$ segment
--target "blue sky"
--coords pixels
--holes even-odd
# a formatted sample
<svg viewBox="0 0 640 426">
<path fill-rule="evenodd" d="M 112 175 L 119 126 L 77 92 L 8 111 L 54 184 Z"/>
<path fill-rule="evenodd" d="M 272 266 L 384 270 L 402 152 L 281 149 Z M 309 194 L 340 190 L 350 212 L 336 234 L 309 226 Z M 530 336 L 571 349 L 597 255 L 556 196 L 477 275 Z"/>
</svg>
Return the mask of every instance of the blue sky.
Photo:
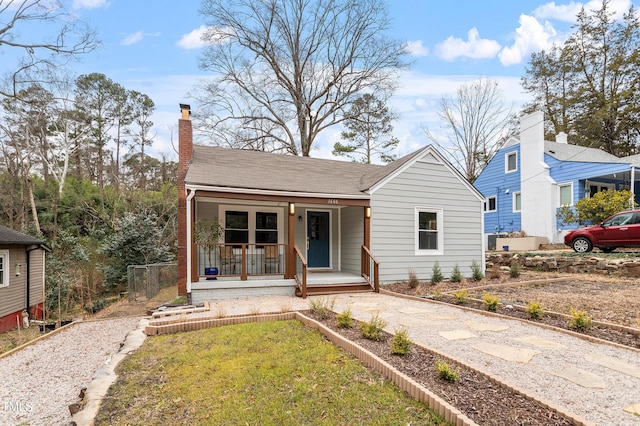
<svg viewBox="0 0 640 426">
<path fill-rule="evenodd" d="M 454 94 L 459 85 L 483 76 L 497 80 L 505 94 L 505 102 L 520 105 L 528 99 L 518 86 L 530 54 L 564 40 L 580 7 L 599 8 L 602 1 L 580 2 L 561 0 L 554 2 L 526 0 L 460 0 L 453 2 L 438 0 L 390 0 L 391 36 L 407 42 L 412 54 L 413 68 L 401 76 L 400 87 L 390 103 L 401 116 L 395 124 L 395 134 L 401 141 L 398 154 L 403 155 L 429 143 L 423 130 L 426 125 L 437 136 L 441 134 L 441 124 L 436 116 L 440 97 Z M 148 94 L 156 104 L 153 151 L 175 157 L 170 141 L 179 117 L 178 103 L 186 102 L 198 106 L 186 96 L 197 81 L 209 75 L 198 68 L 198 58 L 201 46 L 198 35 L 204 21 L 198 12 L 200 0 L 73 0 L 73 12 L 94 27 L 103 44 L 100 50 L 85 56 L 71 71 L 76 75 L 99 72 L 128 88 Z M 338 129 L 324 135 L 313 152 L 312 156 L 329 157 L 332 145 L 339 133 Z M 631 0 L 611 0 L 611 9 L 623 13 L 632 4 Z"/>
</svg>

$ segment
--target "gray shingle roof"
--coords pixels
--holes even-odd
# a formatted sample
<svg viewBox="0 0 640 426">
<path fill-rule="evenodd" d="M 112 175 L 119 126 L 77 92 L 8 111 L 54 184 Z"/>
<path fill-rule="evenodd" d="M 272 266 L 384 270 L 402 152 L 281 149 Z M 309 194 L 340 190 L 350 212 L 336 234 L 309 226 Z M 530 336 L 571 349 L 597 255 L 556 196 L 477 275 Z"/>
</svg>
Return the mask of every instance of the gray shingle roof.
<svg viewBox="0 0 640 426">
<path fill-rule="evenodd" d="M 194 145 L 193 158 L 185 179 L 186 184 L 214 186 L 218 187 L 291 192 L 361 196 L 366 196 L 365 191 L 416 156 L 420 150 L 384 166 L 306 157 L 301 157 L 255 151 L 250 151 L 208 146 Z"/>
<path fill-rule="evenodd" d="M 7 245 L 34 245 L 32 244 L 41 245 L 45 243 L 33 237 L 0 225 L 0 244 Z"/>
<path fill-rule="evenodd" d="M 608 163 L 627 163 L 629 162 L 614 155 L 608 153 L 600 149 L 580 146 L 568 144 L 545 141 L 544 146 L 545 152 L 555 158 L 561 161 L 591 162 Z"/>
</svg>

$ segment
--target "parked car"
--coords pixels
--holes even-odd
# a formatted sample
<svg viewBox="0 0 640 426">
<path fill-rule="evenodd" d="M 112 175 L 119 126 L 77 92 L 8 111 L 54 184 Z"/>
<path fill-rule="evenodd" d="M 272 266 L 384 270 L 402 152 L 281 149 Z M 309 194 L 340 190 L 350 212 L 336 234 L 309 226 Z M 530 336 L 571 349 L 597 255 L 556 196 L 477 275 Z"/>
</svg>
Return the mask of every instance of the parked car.
<svg viewBox="0 0 640 426">
<path fill-rule="evenodd" d="M 564 238 L 564 243 L 573 248 L 574 251 L 579 253 L 590 252 L 595 246 L 606 253 L 611 252 L 617 248 L 622 247 L 640 247 L 640 210 L 627 210 L 611 216 L 598 225 L 582 228 L 569 232 Z"/>
</svg>

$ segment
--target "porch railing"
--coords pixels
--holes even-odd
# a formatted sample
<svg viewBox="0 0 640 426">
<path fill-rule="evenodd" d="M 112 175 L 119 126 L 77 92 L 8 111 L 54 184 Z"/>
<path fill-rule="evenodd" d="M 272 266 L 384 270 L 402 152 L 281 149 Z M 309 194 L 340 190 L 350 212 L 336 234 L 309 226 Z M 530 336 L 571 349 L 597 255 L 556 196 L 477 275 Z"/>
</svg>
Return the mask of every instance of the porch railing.
<svg viewBox="0 0 640 426">
<path fill-rule="evenodd" d="M 285 275 L 287 260 L 287 244 L 223 244 L 209 246 L 198 246 L 197 255 L 197 272 L 199 278 L 232 277 L 238 277 L 245 281 L 248 276 Z"/>
<path fill-rule="evenodd" d="M 297 245 L 294 245 L 294 250 L 296 262 L 296 267 L 294 277 L 296 284 L 300 290 L 302 298 L 305 299 L 307 296 L 307 262 Z"/>
<path fill-rule="evenodd" d="M 379 293 L 379 264 L 378 260 L 374 257 L 370 251 L 366 246 L 362 245 L 361 255 L 362 267 L 361 265 L 362 276 L 366 281 L 373 289 L 377 293 Z"/>
</svg>

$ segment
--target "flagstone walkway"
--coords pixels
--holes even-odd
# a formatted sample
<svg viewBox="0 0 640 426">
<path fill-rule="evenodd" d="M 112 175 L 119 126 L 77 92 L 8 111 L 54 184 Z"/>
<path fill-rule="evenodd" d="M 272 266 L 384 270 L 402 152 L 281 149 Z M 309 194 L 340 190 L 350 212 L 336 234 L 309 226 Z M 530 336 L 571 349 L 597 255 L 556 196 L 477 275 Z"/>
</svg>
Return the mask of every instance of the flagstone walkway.
<svg viewBox="0 0 640 426">
<path fill-rule="evenodd" d="M 377 313 L 387 324 L 386 331 L 391 333 L 400 328 L 406 328 L 413 341 L 503 380 L 530 393 L 561 407 L 597 425 L 640 425 L 640 351 L 618 347 L 603 343 L 595 343 L 564 333 L 550 330 L 517 320 L 484 315 L 450 305 L 418 300 L 411 300 L 382 294 L 365 293 L 336 296 L 334 311 L 339 313 L 350 308 L 354 318 L 365 322 Z M 274 312 L 309 309 L 309 302 L 299 298 L 283 297 L 261 297 L 211 302 L 211 312 L 226 315 Z"/>
</svg>

